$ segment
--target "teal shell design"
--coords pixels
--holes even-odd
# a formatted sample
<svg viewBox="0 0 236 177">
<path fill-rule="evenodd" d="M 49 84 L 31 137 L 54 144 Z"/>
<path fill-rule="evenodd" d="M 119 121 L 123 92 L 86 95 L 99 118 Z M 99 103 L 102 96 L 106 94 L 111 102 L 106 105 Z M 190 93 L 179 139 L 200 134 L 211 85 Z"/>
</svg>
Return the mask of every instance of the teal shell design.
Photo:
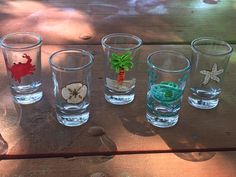
<svg viewBox="0 0 236 177">
<path fill-rule="evenodd" d="M 151 90 L 151 95 L 160 102 L 171 102 L 180 99 L 180 96 L 181 98 L 183 92 L 175 82 L 171 82 L 169 81 L 165 82 L 163 81 L 159 84 L 152 85 Z"/>
</svg>

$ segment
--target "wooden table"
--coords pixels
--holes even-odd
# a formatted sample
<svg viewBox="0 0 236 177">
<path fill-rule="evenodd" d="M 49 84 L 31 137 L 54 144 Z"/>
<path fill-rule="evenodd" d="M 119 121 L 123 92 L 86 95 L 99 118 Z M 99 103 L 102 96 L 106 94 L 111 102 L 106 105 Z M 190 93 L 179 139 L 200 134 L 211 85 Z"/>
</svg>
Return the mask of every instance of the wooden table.
<svg viewBox="0 0 236 177">
<path fill-rule="evenodd" d="M 42 47 L 42 72 L 44 95 L 43 99 L 36 104 L 24 106 L 15 104 L 11 99 L 3 56 L 0 56 L 0 93 L 1 97 L 0 108 L 0 142 L 3 146 L 0 157 L 0 177 L 24 177 L 53 176 L 62 177 L 66 176 L 79 177 L 196 177 L 207 177 L 211 176 L 220 177 L 236 177 L 236 171 L 236 95 L 236 56 L 233 52 L 226 74 L 219 106 L 215 109 L 205 111 L 196 109 L 187 104 L 186 98 L 189 92 L 185 93 L 179 121 L 176 126 L 166 129 L 162 129 L 151 126 L 145 119 L 146 85 L 147 71 L 146 60 L 147 56 L 150 52 L 161 49 L 173 49 L 183 52 L 186 56 L 191 57 L 190 41 L 197 37 L 204 36 L 214 36 L 227 41 L 235 48 L 236 34 L 234 18 L 236 18 L 236 0 L 221 1 L 201 0 L 177 0 L 173 2 L 168 0 L 110 1 L 72 0 L 67 2 L 49 0 L 45 1 L 0 1 L 0 19 L 1 25 L 0 32 L 1 36 L 7 33 L 17 31 L 33 31 L 39 33 L 45 41 Z M 71 128 L 60 125 L 56 120 L 53 105 L 52 86 L 48 57 L 54 51 L 67 48 L 81 48 L 92 52 L 95 57 L 92 78 L 91 116 L 88 122 L 83 126 Z M 103 89 L 104 80 L 103 65 L 105 57 L 100 44 L 101 37 L 112 32 L 125 32 L 134 34 L 142 38 L 144 42 L 139 60 L 137 77 L 136 96 L 134 102 L 125 106 L 115 106 L 107 103 L 104 98 Z"/>
</svg>

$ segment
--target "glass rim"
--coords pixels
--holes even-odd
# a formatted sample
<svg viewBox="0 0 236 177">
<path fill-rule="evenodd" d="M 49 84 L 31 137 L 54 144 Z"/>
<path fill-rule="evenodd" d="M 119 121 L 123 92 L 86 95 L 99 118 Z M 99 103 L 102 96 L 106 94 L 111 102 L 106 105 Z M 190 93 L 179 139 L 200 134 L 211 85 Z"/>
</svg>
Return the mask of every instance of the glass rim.
<svg viewBox="0 0 236 177">
<path fill-rule="evenodd" d="M 106 47 L 106 48 L 118 50 L 124 51 L 133 50 L 139 48 L 142 44 L 143 43 L 142 39 L 134 35 L 127 33 L 113 33 L 109 34 L 103 37 L 101 40 L 102 45 Z M 111 38 L 114 37 L 124 37 L 131 38 L 137 41 L 137 44 L 136 44 L 132 47 L 123 48 L 119 47 L 114 47 L 106 43 L 107 39 Z"/>
<path fill-rule="evenodd" d="M 205 55 L 220 56 L 231 54 L 233 51 L 233 49 L 230 44 L 222 40 L 217 39 L 213 37 L 202 37 L 194 39 L 191 43 L 191 47 L 193 51 L 194 50 L 196 52 L 198 52 Z M 225 46 L 229 49 L 225 52 L 216 53 L 210 52 L 205 52 L 201 50 L 199 50 L 196 46 L 198 42 L 202 42 L 203 41 L 212 41 L 216 43 L 216 44 L 220 44 Z"/>
<path fill-rule="evenodd" d="M 191 64 L 189 60 L 185 55 L 180 52 L 172 50 L 159 50 L 155 51 L 148 55 L 147 60 L 147 62 L 149 66 L 150 67 L 158 71 L 169 73 L 179 73 L 183 72 L 188 71 L 191 69 Z M 156 66 L 151 62 L 151 58 L 155 55 L 158 54 L 162 54 L 160 53 L 172 54 L 180 56 L 186 61 L 187 61 L 187 65 L 182 69 L 174 70 L 169 70 L 160 68 Z"/>
<path fill-rule="evenodd" d="M 30 49 L 35 48 L 42 45 L 42 37 L 39 35 L 35 33 L 31 32 L 17 32 L 13 33 L 10 33 L 3 36 L 0 40 L 0 45 L 2 48 L 6 48 L 12 50 L 26 50 Z M 31 44 L 25 47 L 13 47 L 5 43 L 4 41 L 10 37 L 16 36 L 17 35 L 21 35 L 30 36 L 38 40 L 33 44 Z"/>
<path fill-rule="evenodd" d="M 82 49 L 61 49 L 63 50 L 59 50 L 52 53 L 49 57 L 48 61 L 51 67 L 52 67 L 59 70 L 64 71 L 72 71 L 81 70 L 88 67 L 92 64 L 94 60 L 94 56 L 89 52 Z M 76 53 L 78 53 L 83 54 L 89 56 L 89 61 L 87 63 L 80 67 L 62 67 L 58 65 L 53 62 L 53 57 L 55 57 L 57 55 L 64 53 L 73 53 L 71 52 Z"/>
</svg>

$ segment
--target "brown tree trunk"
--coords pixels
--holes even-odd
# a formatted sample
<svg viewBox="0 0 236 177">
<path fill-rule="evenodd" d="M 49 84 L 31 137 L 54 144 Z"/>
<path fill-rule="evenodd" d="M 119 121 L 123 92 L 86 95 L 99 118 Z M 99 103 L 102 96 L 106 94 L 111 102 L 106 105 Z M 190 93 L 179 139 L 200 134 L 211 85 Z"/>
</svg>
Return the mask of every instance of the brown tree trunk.
<svg viewBox="0 0 236 177">
<path fill-rule="evenodd" d="M 125 71 L 122 67 L 122 69 L 120 69 L 118 74 L 117 81 L 118 83 L 122 83 L 125 79 Z"/>
</svg>

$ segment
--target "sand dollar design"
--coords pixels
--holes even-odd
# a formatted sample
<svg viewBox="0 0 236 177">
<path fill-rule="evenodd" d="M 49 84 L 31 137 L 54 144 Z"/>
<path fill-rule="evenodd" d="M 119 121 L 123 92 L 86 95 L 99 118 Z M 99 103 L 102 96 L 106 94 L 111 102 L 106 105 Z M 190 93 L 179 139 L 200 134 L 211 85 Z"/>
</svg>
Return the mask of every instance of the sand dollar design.
<svg viewBox="0 0 236 177">
<path fill-rule="evenodd" d="M 73 83 L 69 84 L 62 88 L 62 97 L 68 102 L 66 103 L 71 103 L 76 104 L 82 102 L 85 97 L 86 97 L 87 93 L 87 86 L 79 82 L 75 83 Z"/>
</svg>

